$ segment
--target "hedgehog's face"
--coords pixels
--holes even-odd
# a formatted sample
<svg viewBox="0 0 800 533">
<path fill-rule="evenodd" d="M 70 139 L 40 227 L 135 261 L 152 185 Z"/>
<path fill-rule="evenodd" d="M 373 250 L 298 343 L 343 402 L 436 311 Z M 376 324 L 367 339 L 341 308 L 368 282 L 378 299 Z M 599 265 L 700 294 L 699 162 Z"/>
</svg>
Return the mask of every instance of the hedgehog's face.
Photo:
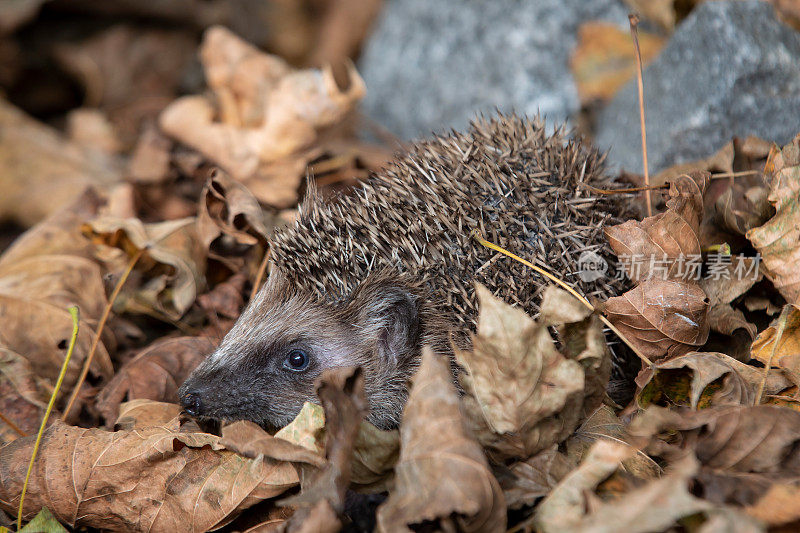
<svg viewBox="0 0 800 533">
<path fill-rule="evenodd" d="M 229 420 L 248 419 L 267 427 L 281 427 L 293 420 L 305 402 L 317 402 L 315 382 L 326 368 L 361 365 L 365 372 L 367 398 L 375 415 L 369 418 L 378 425 L 385 427 L 396 425 L 404 400 L 410 360 L 419 357 L 418 299 L 404 288 L 375 279 L 364 281 L 345 303 L 333 304 L 320 302 L 309 296 L 289 289 L 280 275 L 273 275 L 214 352 L 186 380 L 179 393 L 184 408 L 193 416 Z"/>
</svg>

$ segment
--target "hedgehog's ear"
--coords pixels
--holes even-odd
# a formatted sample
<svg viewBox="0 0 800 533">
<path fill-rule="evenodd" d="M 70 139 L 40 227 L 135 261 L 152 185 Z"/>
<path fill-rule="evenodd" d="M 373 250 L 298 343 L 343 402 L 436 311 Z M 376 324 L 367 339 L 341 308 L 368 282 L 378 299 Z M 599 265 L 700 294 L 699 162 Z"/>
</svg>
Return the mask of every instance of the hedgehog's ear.
<svg viewBox="0 0 800 533">
<path fill-rule="evenodd" d="M 418 344 L 420 332 L 419 299 L 408 287 L 400 283 L 394 283 L 384 280 L 373 281 L 365 280 L 353 294 L 348 304 L 348 308 L 356 317 L 356 324 L 367 342 L 374 342 L 378 355 L 388 362 L 396 364 L 414 354 Z"/>
</svg>

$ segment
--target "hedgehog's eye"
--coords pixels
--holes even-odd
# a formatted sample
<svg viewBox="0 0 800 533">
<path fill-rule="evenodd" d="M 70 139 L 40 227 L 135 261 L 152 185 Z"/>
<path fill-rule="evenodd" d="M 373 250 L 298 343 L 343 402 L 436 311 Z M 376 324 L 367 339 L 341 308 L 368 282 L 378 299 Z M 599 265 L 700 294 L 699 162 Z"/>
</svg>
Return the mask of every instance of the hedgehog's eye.
<svg viewBox="0 0 800 533">
<path fill-rule="evenodd" d="M 294 371 L 301 371 L 306 369 L 309 365 L 310 359 L 306 352 L 301 349 L 292 349 L 287 355 L 284 365 L 287 368 Z"/>
</svg>

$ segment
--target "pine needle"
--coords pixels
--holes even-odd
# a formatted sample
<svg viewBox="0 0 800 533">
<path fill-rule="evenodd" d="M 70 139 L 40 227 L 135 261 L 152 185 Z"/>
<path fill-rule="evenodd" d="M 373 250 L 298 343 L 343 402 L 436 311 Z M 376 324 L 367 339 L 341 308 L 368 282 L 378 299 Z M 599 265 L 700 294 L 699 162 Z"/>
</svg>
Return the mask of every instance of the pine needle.
<svg viewBox="0 0 800 533">
<path fill-rule="evenodd" d="M 64 379 L 68 365 L 73 354 L 77 339 L 79 327 L 79 310 L 77 306 L 72 306 L 68 309 L 72 319 L 73 325 L 73 329 L 66 356 L 62 365 L 61 370 L 47 407 L 38 432 L 34 446 L 33 451 L 24 482 L 19 504 L 17 522 L 17 530 L 21 532 L 22 526 L 24 499 L 42 438 L 47 422 L 56 400 L 59 391 Z"/>
</svg>

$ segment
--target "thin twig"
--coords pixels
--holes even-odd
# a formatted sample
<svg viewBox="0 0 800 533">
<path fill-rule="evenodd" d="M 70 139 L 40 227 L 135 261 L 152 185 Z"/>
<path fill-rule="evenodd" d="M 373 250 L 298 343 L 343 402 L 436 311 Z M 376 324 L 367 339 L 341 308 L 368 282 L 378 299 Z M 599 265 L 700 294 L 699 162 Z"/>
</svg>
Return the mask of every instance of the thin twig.
<svg viewBox="0 0 800 533">
<path fill-rule="evenodd" d="M 765 365 L 764 373 L 757 392 L 754 405 L 760 405 L 768 375 L 779 343 L 782 338 L 788 319 L 790 305 L 785 305 L 778 319 L 778 327 L 768 361 Z"/>
<path fill-rule="evenodd" d="M 566 283 L 543 269 L 491 242 L 483 239 L 479 231 L 476 229 L 472 231 L 471 235 L 477 242 L 486 247 L 501 253 L 531 268 L 543 276 L 562 287 L 594 313 L 596 309 L 587 299 Z M 652 367 L 653 363 L 620 332 L 607 318 L 600 314 L 598 314 L 599 319 L 627 345 L 648 367 Z"/>
<path fill-rule="evenodd" d="M 111 309 L 123 286 L 138 261 L 143 255 L 145 248 L 142 248 L 133 256 L 116 285 L 111 295 L 100 319 L 88 354 L 86 358 L 80 375 L 74 387 L 71 395 L 62 415 L 62 420 L 66 422 L 69 414 L 78 396 L 80 389 L 88 374 L 91 363 L 97 350 L 102 332 L 109 317 Z"/>
<path fill-rule="evenodd" d="M 631 193 L 654 190 L 660 190 L 668 188 L 670 184 L 648 186 L 646 187 L 639 187 L 620 189 L 600 189 L 585 183 L 580 184 L 590 189 L 594 194 L 607 195 Z"/>
<path fill-rule="evenodd" d="M 1 420 L 22 437 L 28 436 L 27 434 L 12 421 L 0 412 L 0 420 Z"/>
<path fill-rule="evenodd" d="M 62 384 L 71 358 L 76 344 L 79 328 L 79 310 L 77 306 L 71 306 L 69 309 L 73 324 L 73 328 L 67 353 L 61 368 L 56 384 L 52 393 L 37 435 L 20 497 L 17 521 L 17 531 L 22 531 L 22 526 L 24 499 L 27 489 L 34 464 L 47 422 L 56 400 L 59 391 Z"/>
<path fill-rule="evenodd" d="M 748 171 L 730 172 L 720 173 L 716 173 L 712 174 L 711 179 L 733 178 L 759 174 L 761 172 L 754 170 Z"/>
<path fill-rule="evenodd" d="M 254 281 L 250 296 L 250 302 L 254 299 L 259 289 L 261 284 L 264 277 L 268 262 L 270 256 L 271 248 L 268 248 L 264 254 L 264 256 L 259 266 L 256 277 Z"/>
<path fill-rule="evenodd" d="M 644 175 L 644 182 L 646 187 L 650 186 L 649 174 L 647 156 L 646 138 L 645 115 L 643 97 L 643 85 L 642 62 L 638 38 L 638 27 L 639 19 L 638 15 L 631 13 L 629 16 L 630 29 L 633 41 L 636 61 L 639 109 L 643 159 Z M 645 189 L 647 216 L 652 216 L 651 194 L 649 189 Z"/>
</svg>

